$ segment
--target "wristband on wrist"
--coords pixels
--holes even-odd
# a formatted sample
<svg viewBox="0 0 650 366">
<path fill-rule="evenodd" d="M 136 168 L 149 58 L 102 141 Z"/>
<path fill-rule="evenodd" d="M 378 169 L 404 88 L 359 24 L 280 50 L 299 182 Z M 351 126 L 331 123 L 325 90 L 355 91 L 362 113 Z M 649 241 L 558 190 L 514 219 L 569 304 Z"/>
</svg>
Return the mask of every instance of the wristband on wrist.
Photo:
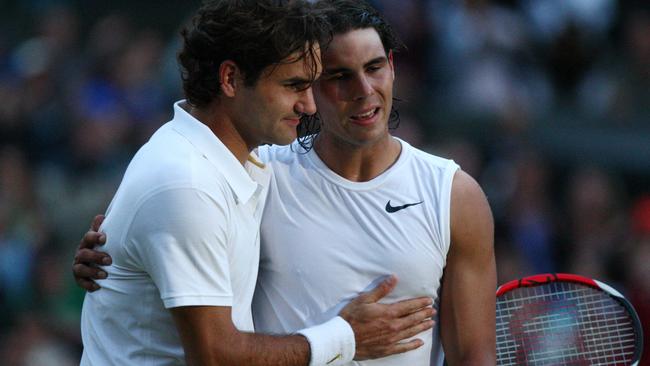
<svg viewBox="0 0 650 366">
<path fill-rule="evenodd" d="M 319 325 L 303 329 L 297 332 L 307 338 L 310 345 L 311 354 L 309 366 L 330 366 L 343 365 L 353 360 L 355 353 L 355 340 L 354 333 L 350 325 L 342 318 L 338 316 L 326 322 Z"/>
</svg>

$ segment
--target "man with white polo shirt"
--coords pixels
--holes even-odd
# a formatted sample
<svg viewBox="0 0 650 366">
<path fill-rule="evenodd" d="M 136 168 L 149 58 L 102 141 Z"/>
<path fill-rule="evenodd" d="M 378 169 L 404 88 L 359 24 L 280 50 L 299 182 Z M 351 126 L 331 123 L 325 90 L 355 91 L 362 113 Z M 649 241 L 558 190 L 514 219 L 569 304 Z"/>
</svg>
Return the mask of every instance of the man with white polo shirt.
<svg viewBox="0 0 650 366">
<path fill-rule="evenodd" d="M 387 306 L 376 302 L 394 287 L 394 280 L 385 281 L 378 289 L 362 295 L 322 324 L 296 331 L 296 335 L 274 336 L 254 333 L 250 306 L 256 281 L 259 255 L 259 226 L 271 173 L 251 151 L 263 143 L 287 144 L 295 138 L 299 117 L 316 112 L 311 87 L 320 72 L 320 46 L 328 33 L 328 24 L 320 12 L 304 1 L 219 1 L 207 2 L 196 15 L 191 26 L 183 32 L 184 44 L 179 58 L 183 71 L 183 85 L 187 100 L 174 104 L 174 118 L 158 130 L 133 158 L 110 205 L 102 229 L 108 237 L 105 248 L 114 263 L 105 269 L 110 275 L 101 283 L 105 290 L 87 294 L 82 312 L 82 334 L 84 349 L 81 365 L 249 365 L 337 365 L 358 358 L 379 357 L 418 348 L 420 342 L 399 342 L 432 326 L 430 300 L 424 297 Z M 386 332 L 387 323 L 394 332 Z"/>
</svg>

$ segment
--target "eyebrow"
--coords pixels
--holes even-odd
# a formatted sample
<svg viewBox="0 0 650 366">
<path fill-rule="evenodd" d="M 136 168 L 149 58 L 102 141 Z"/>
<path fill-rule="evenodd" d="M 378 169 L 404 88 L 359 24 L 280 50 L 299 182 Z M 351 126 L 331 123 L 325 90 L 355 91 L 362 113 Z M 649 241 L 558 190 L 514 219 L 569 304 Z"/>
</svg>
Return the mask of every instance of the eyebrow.
<svg viewBox="0 0 650 366">
<path fill-rule="evenodd" d="M 307 78 L 295 77 L 291 77 L 293 78 L 286 79 L 282 81 L 285 84 L 300 84 L 305 83 L 305 84 L 314 82 L 313 81 L 313 80 Z"/>
<path fill-rule="evenodd" d="M 384 56 L 379 56 L 377 57 L 372 59 L 364 64 L 364 68 L 373 65 L 380 63 L 386 62 L 388 57 Z M 322 72 L 329 74 L 333 74 L 350 71 L 350 69 L 345 67 L 340 67 L 336 68 L 327 68 Z"/>
</svg>

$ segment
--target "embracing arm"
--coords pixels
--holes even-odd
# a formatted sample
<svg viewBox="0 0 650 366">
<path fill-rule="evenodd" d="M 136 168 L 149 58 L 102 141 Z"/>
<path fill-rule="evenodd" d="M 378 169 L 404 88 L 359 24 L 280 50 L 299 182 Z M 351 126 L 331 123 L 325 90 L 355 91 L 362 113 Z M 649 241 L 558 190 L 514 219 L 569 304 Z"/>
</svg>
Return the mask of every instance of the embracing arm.
<svg viewBox="0 0 650 366">
<path fill-rule="evenodd" d="M 485 196 L 476 182 L 464 172 L 458 170 L 454 178 L 451 197 L 451 245 L 443 278 L 440 311 L 440 326 L 442 342 L 448 365 L 494 365 L 496 361 L 495 324 L 495 311 L 496 269 L 493 244 L 494 232 L 492 214 Z"/>
<path fill-rule="evenodd" d="M 310 348 L 306 338 L 300 335 L 276 336 L 248 333 L 237 330 L 231 320 L 231 307 L 203 306 L 191 306 L 170 309 L 181 338 L 187 361 L 189 365 L 249 365 L 253 366 L 280 365 L 308 365 L 310 358 Z"/>
<path fill-rule="evenodd" d="M 189 306 L 170 309 L 181 338 L 188 365 L 245 365 L 256 366 L 309 365 L 332 365 L 348 364 L 353 353 L 343 356 L 335 352 L 325 357 L 317 357 L 315 362 L 312 354 L 314 343 L 301 335 L 270 335 L 242 332 L 236 329 L 232 323 L 230 307 L 200 306 Z M 374 289 L 357 297 L 341 311 L 340 317 L 346 320 L 334 319 L 326 323 L 353 328 L 356 344 L 356 359 L 377 358 L 408 351 L 419 347 L 423 344 L 421 340 L 402 341 L 432 327 L 433 323 L 430 318 L 433 314 L 430 298 L 421 298 L 403 301 L 392 304 L 381 304 L 377 302 L 395 287 L 396 279 L 392 277 L 383 282 Z M 337 337 L 333 333 L 325 332 L 324 336 L 330 338 Z M 325 347 L 331 351 L 338 348 Z"/>
</svg>

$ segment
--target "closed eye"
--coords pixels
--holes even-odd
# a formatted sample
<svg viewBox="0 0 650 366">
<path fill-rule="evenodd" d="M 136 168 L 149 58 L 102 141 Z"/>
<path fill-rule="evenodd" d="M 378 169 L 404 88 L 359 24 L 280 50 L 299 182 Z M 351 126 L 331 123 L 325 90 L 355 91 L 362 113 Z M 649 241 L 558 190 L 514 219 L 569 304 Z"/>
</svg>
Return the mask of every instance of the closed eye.
<svg viewBox="0 0 650 366">
<path fill-rule="evenodd" d="M 302 91 L 307 89 L 311 86 L 311 82 L 302 81 L 299 81 L 295 82 L 291 82 L 287 84 L 285 84 L 286 87 L 291 89 L 295 91 Z"/>
<path fill-rule="evenodd" d="M 327 80 L 344 80 L 348 78 L 349 76 L 349 74 L 341 72 L 338 72 L 334 73 L 324 73 L 321 77 L 322 79 Z"/>
</svg>

